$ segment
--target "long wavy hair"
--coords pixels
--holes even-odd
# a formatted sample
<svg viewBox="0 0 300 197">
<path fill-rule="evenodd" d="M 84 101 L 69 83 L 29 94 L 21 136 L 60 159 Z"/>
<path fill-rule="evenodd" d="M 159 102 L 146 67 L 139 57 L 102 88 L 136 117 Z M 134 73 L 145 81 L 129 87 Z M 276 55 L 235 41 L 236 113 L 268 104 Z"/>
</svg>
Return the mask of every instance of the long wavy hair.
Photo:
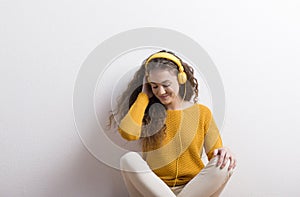
<svg viewBox="0 0 300 197">
<path fill-rule="evenodd" d="M 142 124 L 142 130 L 140 140 L 141 138 L 142 150 L 145 152 L 157 149 L 161 143 L 165 136 L 166 126 L 165 122 L 166 116 L 166 109 L 164 105 L 154 95 L 149 99 L 149 103 L 145 111 Z M 145 63 L 150 56 L 146 59 L 145 59 L 139 69 L 137 70 L 132 79 L 129 83 L 126 90 L 118 97 L 116 109 L 111 111 L 111 114 L 109 118 L 109 126 L 116 125 L 120 122 L 128 112 L 133 103 L 136 101 L 137 97 L 142 91 L 143 84 L 143 80 L 145 76 L 146 69 L 145 68 Z M 194 75 L 194 69 L 182 60 L 172 52 L 163 50 L 161 52 L 167 52 L 172 54 L 180 59 L 182 65 L 187 76 L 187 82 L 179 87 L 179 96 L 186 101 L 190 101 L 193 97 L 193 102 L 196 103 L 198 99 L 198 82 Z M 178 66 L 174 62 L 164 58 L 158 58 L 150 60 L 147 65 L 147 72 L 156 69 L 167 70 L 177 75 L 178 71 Z"/>
</svg>

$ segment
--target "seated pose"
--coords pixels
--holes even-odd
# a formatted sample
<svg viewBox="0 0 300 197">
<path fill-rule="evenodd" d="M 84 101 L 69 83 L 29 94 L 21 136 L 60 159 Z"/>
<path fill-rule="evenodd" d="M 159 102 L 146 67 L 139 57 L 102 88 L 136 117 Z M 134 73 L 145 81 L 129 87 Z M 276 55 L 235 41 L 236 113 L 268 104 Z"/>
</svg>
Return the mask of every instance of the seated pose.
<svg viewBox="0 0 300 197">
<path fill-rule="evenodd" d="M 173 53 L 162 50 L 153 54 L 143 61 L 142 65 L 129 83 L 127 88 L 118 99 L 117 110 L 110 115 L 110 124 L 117 123 L 119 133 L 127 140 L 140 140 L 142 149 L 142 155 L 135 152 L 129 152 L 121 157 L 120 162 L 122 175 L 130 196 L 135 197 L 143 196 L 148 197 L 160 196 L 165 197 L 173 196 L 190 197 L 212 197 L 219 196 L 230 177 L 236 165 L 236 159 L 229 149 L 224 147 L 217 127 L 210 109 L 204 105 L 197 103 L 198 95 L 198 83 L 195 77 L 193 68 L 183 61 Z M 201 159 L 204 150 L 209 161 L 205 166 Z"/>
</svg>

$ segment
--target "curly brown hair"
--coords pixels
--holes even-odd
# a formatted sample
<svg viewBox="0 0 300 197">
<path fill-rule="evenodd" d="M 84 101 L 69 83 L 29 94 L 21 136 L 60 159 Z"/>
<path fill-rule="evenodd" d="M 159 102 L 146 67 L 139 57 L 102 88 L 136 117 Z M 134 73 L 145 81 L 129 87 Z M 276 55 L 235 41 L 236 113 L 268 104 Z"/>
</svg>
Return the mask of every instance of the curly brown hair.
<svg viewBox="0 0 300 197">
<path fill-rule="evenodd" d="M 152 150 L 158 148 L 165 136 L 166 124 L 165 125 L 166 113 L 166 109 L 162 103 L 154 96 L 149 99 L 149 103 L 145 111 L 143 119 L 141 137 L 142 149 L 144 152 Z M 115 110 L 111 111 L 111 114 L 109 118 L 109 126 L 116 125 L 120 122 L 128 112 L 130 108 L 137 98 L 138 94 L 142 92 L 143 84 L 143 80 L 145 76 L 146 71 L 145 64 L 150 56 L 146 59 L 145 59 L 139 69 L 137 70 L 132 79 L 129 83 L 126 90 L 123 92 L 117 100 L 117 106 Z M 179 88 L 179 94 L 185 101 L 189 101 L 193 98 L 194 103 L 196 103 L 198 99 L 198 82 L 194 75 L 194 69 L 182 60 L 172 52 L 163 50 L 161 52 L 166 52 L 170 53 L 175 56 L 180 60 L 185 72 L 187 76 L 187 82 L 183 85 L 181 84 Z M 168 59 L 162 58 L 155 58 L 148 62 L 147 67 L 147 72 L 156 69 L 168 70 L 172 72 L 178 73 L 178 66 L 172 61 Z"/>
</svg>

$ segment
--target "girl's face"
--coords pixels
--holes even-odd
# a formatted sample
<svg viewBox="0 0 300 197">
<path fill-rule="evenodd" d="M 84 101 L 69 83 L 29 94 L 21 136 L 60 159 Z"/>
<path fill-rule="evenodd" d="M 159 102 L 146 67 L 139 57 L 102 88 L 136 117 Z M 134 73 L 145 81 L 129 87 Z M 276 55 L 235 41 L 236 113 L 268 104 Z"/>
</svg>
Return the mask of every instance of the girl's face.
<svg viewBox="0 0 300 197">
<path fill-rule="evenodd" d="M 179 94 L 179 85 L 177 77 L 177 75 L 171 71 L 159 69 L 154 69 L 149 72 L 148 82 L 150 83 L 153 94 L 159 99 L 161 103 L 165 105 L 168 109 L 174 109 L 177 107 L 181 100 Z"/>
</svg>

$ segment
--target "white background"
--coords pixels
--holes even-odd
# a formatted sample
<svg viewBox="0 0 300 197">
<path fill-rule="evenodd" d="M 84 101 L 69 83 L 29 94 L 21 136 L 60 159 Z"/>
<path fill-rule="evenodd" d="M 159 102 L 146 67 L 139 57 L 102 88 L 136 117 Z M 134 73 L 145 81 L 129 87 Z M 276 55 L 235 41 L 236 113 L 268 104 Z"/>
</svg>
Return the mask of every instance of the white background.
<svg viewBox="0 0 300 197">
<path fill-rule="evenodd" d="M 299 68 L 300 34 L 300 2 L 295 0 L 276 1 L 264 0 L 240 1 L 236 0 L 220 1 L 142 1 L 138 0 L 122 1 L 75 1 L 65 0 L 41 1 L 1 0 L 0 5 L 0 147 L 0 196 L 96 196 L 111 197 L 126 196 L 126 191 L 118 170 L 113 169 L 101 163 L 90 154 L 82 143 L 76 130 L 73 117 L 72 100 L 73 89 L 77 74 L 83 61 L 96 46 L 113 35 L 130 29 L 148 26 L 169 28 L 180 32 L 194 39 L 207 51 L 221 74 L 226 94 L 226 119 L 222 129 L 222 136 L 225 144 L 235 152 L 238 158 L 238 168 L 224 191 L 223 196 L 253 197 L 278 196 L 299 196 L 300 168 L 300 149 L 298 149 L 300 118 Z"/>
</svg>

